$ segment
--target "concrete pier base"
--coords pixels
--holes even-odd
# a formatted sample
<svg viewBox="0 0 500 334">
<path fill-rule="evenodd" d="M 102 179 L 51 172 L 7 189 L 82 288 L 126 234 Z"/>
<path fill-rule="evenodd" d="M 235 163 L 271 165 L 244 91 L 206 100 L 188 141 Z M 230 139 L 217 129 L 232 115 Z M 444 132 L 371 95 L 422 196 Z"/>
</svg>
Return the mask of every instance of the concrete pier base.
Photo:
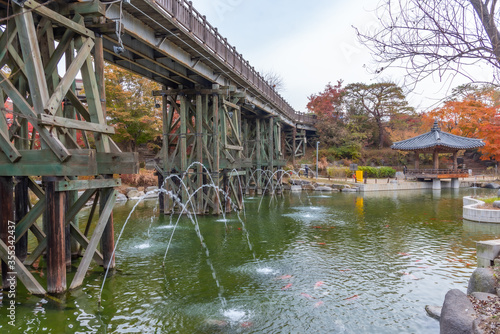
<svg viewBox="0 0 500 334">
<path fill-rule="evenodd" d="M 441 190 L 441 180 L 439 179 L 433 179 L 433 183 L 432 188 L 434 190 Z"/>
<path fill-rule="evenodd" d="M 495 240 L 481 241 L 476 243 L 477 255 L 478 266 L 479 268 L 483 267 L 494 266 L 494 260 L 500 253 L 500 240 Z"/>
<path fill-rule="evenodd" d="M 458 178 L 452 178 L 451 181 L 451 188 L 454 189 L 458 189 L 460 186 L 460 182 Z"/>
</svg>

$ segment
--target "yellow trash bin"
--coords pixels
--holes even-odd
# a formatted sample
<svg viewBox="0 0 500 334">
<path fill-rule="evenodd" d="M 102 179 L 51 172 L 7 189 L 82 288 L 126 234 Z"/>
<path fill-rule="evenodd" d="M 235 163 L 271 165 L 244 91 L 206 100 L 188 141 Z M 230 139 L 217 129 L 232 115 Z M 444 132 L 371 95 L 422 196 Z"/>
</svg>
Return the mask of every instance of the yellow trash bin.
<svg viewBox="0 0 500 334">
<path fill-rule="evenodd" d="M 360 170 L 356 171 L 356 178 L 357 182 L 362 183 L 363 181 L 363 171 L 358 171 Z"/>
</svg>

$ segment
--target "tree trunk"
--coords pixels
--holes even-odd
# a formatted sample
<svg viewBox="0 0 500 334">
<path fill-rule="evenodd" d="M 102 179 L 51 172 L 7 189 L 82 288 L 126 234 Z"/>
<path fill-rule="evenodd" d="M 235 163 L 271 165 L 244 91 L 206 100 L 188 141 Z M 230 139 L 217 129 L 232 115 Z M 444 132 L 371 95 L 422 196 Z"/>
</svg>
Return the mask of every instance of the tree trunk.
<svg viewBox="0 0 500 334">
<path fill-rule="evenodd" d="M 380 119 L 378 118 L 376 118 L 376 122 L 379 130 L 379 149 L 383 148 L 384 136 L 384 130 L 383 125 Z"/>
</svg>

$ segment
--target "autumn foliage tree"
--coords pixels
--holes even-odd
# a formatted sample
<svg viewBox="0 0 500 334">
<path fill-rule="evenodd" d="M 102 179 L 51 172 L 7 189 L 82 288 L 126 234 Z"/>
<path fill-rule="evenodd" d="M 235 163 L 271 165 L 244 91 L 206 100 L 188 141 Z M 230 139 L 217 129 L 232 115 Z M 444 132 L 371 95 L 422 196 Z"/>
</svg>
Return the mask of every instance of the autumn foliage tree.
<svg viewBox="0 0 500 334">
<path fill-rule="evenodd" d="M 482 154 L 482 159 L 485 160 L 492 158 L 496 160 L 500 160 L 500 117 L 498 117 L 499 107 L 498 91 L 490 86 L 472 86 L 468 85 L 459 87 L 454 90 L 454 95 L 458 97 L 448 101 L 441 107 L 433 110 L 423 115 L 423 120 L 424 126 L 430 127 L 434 119 L 439 119 L 441 128 L 445 131 L 456 135 L 473 138 L 479 138 L 484 140 L 486 145 L 477 150 Z"/>
<path fill-rule="evenodd" d="M 393 83 L 385 82 L 371 84 L 357 83 L 350 84 L 345 87 L 344 98 L 344 102 L 351 114 L 356 114 L 365 117 L 366 121 L 371 121 L 375 123 L 378 136 L 376 145 L 377 144 L 379 148 L 383 147 L 386 141 L 387 121 L 399 114 L 408 113 L 413 113 L 413 108 L 409 106 L 405 95 L 400 87 Z"/>
<path fill-rule="evenodd" d="M 329 148 L 337 148 L 337 155 L 342 157 L 351 158 L 357 155 L 361 148 L 364 136 L 356 127 L 356 125 L 348 120 L 342 103 L 343 99 L 344 91 L 342 87 L 342 81 L 338 81 L 335 85 L 328 83 L 323 91 L 317 94 L 314 94 L 308 97 L 309 101 L 307 105 L 307 109 L 317 115 L 317 121 L 315 125 L 318 131 L 320 141 L 322 146 Z"/>
<path fill-rule="evenodd" d="M 161 133 L 161 112 L 155 108 L 155 102 L 151 91 L 161 89 L 158 84 L 147 79 L 110 64 L 106 64 L 105 71 L 106 99 L 106 109 L 109 122 L 116 128 L 116 134 L 112 137 L 115 141 L 129 145 L 131 149 L 135 151 L 138 144 L 150 143 L 154 140 L 155 136 Z"/>
</svg>

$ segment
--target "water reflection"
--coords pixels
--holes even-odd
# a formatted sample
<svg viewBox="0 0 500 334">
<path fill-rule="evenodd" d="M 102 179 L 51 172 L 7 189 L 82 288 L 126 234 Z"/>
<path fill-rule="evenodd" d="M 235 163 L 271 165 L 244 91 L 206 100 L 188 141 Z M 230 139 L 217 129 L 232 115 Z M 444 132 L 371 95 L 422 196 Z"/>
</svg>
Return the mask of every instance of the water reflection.
<svg viewBox="0 0 500 334">
<path fill-rule="evenodd" d="M 257 211 L 260 199 L 247 202 L 245 226 L 232 214 L 224 223 L 218 222 L 220 217 L 199 217 L 199 231 L 204 238 L 206 249 L 200 245 L 200 240 L 191 222 L 183 217 L 173 236 L 171 248 L 163 268 L 162 263 L 166 245 L 173 233 L 173 223 L 169 217 L 155 217 L 156 201 L 146 201 L 139 205 L 123 235 L 123 241 L 117 249 L 116 259 L 119 270 L 109 278 L 102 296 L 103 310 L 98 310 L 96 301 L 102 279 L 102 268 L 96 266 L 90 269 L 83 288 L 69 293 L 62 308 L 53 301 L 30 296 L 24 291 L 19 291 L 17 315 L 18 332 L 36 333 L 43 331 L 55 333 L 74 332 L 219 333 L 296 333 L 313 332 L 384 333 L 407 332 L 425 333 L 438 332 L 439 324 L 424 313 L 425 304 L 439 305 L 450 288 L 466 289 L 468 279 L 475 266 L 475 241 L 494 238 L 500 234 L 500 226 L 462 221 L 462 197 L 473 190 L 443 189 L 438 197 L 433 191 L 338 194 L 316 196 L 288 193 L 271 201 L 265 197 L 261 210 Z M 133 203 L 118 206 L 115 211 L 116 230 L 120 229 Z M 0 332 L 5 330 L 5 308 L 0 308 Z M 221 293 L 226 302 L 225 307 L 221 302 Z"/>
<path fill-rule="evenodd" d="M 464 219 L 463 220 L 463 227 L 465 232 L 467 232 L 479 235 L 484 234 L 488 234 L 498 236 L 500 237 L 500 224 L 490 223 L 486 223 L 471 221 Z"/>
</svg>

